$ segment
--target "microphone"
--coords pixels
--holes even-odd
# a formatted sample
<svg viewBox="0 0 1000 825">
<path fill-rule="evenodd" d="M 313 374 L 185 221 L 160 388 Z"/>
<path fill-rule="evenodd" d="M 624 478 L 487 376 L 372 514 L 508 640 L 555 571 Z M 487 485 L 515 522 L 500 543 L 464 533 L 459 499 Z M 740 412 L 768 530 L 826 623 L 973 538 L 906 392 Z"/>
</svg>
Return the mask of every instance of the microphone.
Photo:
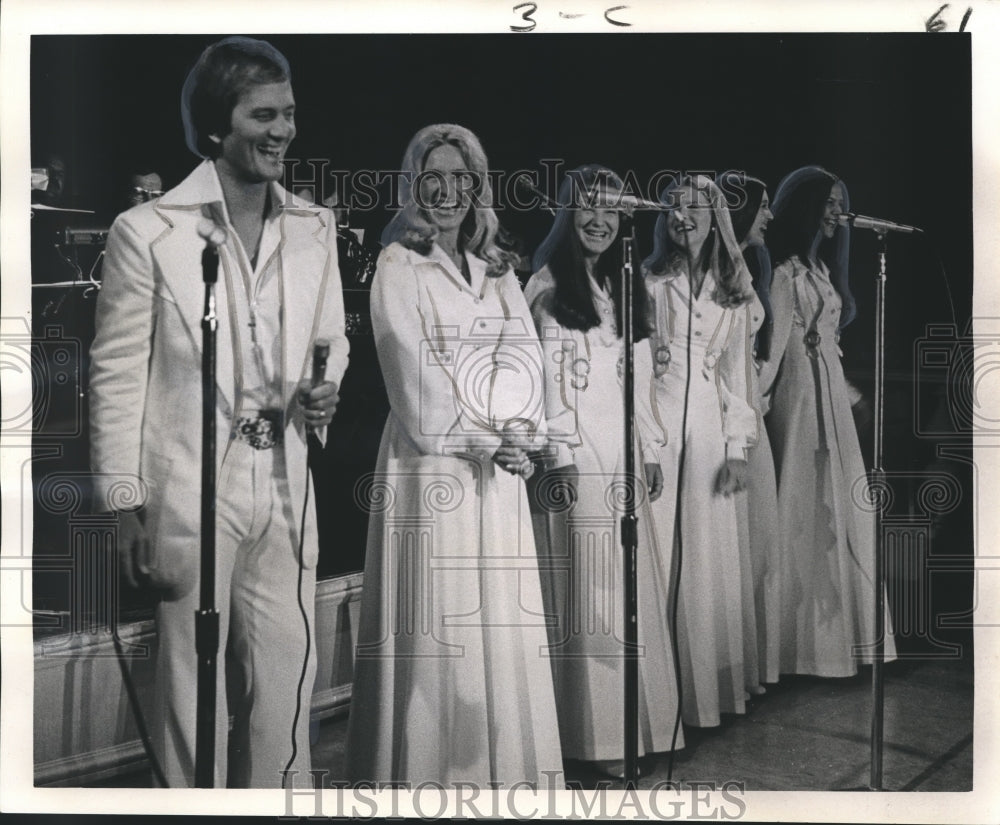
<svg viewBox="0 0 1000 825">
<path fill-rule="evenodd" d="M 593 198 L 589 198 L 586 205 L 591 208 L 602 209 L 634 210 L 638 209 L 662 211 L 667 211 L 673 209 L 673 207 L 662 203 L 651 201 L 621 192 L 601 192 Z"/>
<path fill-rule="evenodd" d="M 604 190 L 587 193 L 582 207 L 596 209 L 628 210 L 643 209 L 665 211 L 672 209 L 669 205 L 647 200 L 618 191 L 609 191 Z M 557 208 L 572 208 L 567 204 L 563 204 L 550 198 L 543 192 L 522 177 L 517 177 L 516 184 L 519 188 L 538 197 L 543 207 L 554 215 Z"/>
<path fill-rule="evenodd" d="M 857 229 L 868 229 L 882 235 L 892 232 L 898 232 L 906 234 L 923 233 L 922 229 L 915 227 L 896 223 L 891 221 L 853 213 L 844 213 L 839 216 L 839 223 L 843 225 L 850 225 Z"/>
<path fill-rule="evenodd" d="M 216 249 L 225 243 L 228 235 L 220 204 L 215 202 L 202 205 L 202 219 L 198 222 L 197 229 L 198 234 L 206 243 L 206 248 Z"/>
<path fill-rule="evenodd" d="M 539 189 L 530 183 L 523 177 L 518 176 L 515 180 L 515 186 L 523 191 L 534 195 L 538 197 L 542 206 L 552 215 L 555 216 L 557 208 L 561 208 L 563 205 L 552 199 Z"/>
<path fill-rule="evenodd" d="M 202 251 L 202 268 L 203 280 L 205 284 L 213 284 L 217 283 L 219 261 L 218 248 L 226 241 L 227 233 L 220 203 L 203 204 L 202 211 L 202 216 L 197 225 L 197 233 L 205 242 L 205 246 Z"/>
<path fill-rule="evenodd" d="M 329 341 L 320 337 L 314 341 L 312 361 L 311 387 L 315 388 L 324 381 L 330 347 Z M 313 425 L 309 425 L 311 430 L 318 429 Z"/>
<path fill-rule="evenodd" d="M 330 350 L 330 343 L 325 339 L 315 339 L 313 350 L 311 383 L 314 388 L 324 381 L 328 357 Z"/>
</svg>

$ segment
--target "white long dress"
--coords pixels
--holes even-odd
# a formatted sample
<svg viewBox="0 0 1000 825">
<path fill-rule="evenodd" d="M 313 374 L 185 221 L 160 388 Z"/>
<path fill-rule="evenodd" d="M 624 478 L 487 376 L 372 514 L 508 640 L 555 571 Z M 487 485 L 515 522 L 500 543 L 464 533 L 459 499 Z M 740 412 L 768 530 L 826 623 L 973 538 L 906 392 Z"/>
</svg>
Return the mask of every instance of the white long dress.
<svg viewBox="0 0 1000 825">
<path fill-rule="evenodd" d="M 776 475 L 770 442 L 763 418 L 767 404 L 761 396 L 758 369 L 754 363 L 749 371 L 749 393 L 756 415 L 756 442 L 747 447 L 747 489 L 736 496 L 741 549 L 745 567 L 749 563 L 752 601 L 743 603 L 753 605 L 752 620 L 745 624 L 745 637 L 752 652 L 745 663 L 748 690 L 753 693 L 757 684 L 778 682 L 780 673 L 779 652 L 781 609 L 781 571 L 785 553 L 782 535 L 778 528 Z M 745 307 L 748 351 L 752 352 L 753 340 L 763 324 L 764 310 L 759 298 L 755 295 Z"/>
<path fill-rule="evenodd" d="M 746 710 L 744 620 L 754 612 L 744 610 L 746 566 L 741 559 L 735 498 L 715 493 L 716 477 L 728 458 L 742 459 L 755 432 L 756 416 L 748 401 L 745 311 L 722 307 L 712 299 L 716 281 L 707 273 L 699 295 L 692 296 L 687 276 L 676 271 L 664 276 L 647 276 L 646 282 L 655 310 L 656 334 L 651 341 L 655 368 L 651 390 L 651 407 L 669 436 L 660 456 L 665 478 L 664 495 L 650 506 L 657 537 L 674 536 L 673 564 L 680 565 L 677 613 L 677 643 L 682 681 L 682 714 L 685 724 L 707 727 L 720 724 L 720 712 L 742 713 Z"/>
<path fill-rule="evenodd" d="M 507 420 L 528 421 L 544 436 L 541 392 L 541 353 L 528 309 L 512 271 L 497 279 L 486 277 L 485 262 L 467 253 L 470 285 L 437 245 L 426 257 L 395 243 L 382 251 L 373 284 L 371 303 L 376 346 L 391 405 L 375 472 L 366 492 L 371 512 L 346 761 L 351 781 L 453 782 L 532 782 L 544 788 L 560 784 L 562 765 L 536 554 L 524 482 L 491 462 Z"/>
<path fill-rule="evenodd" d="M 775 321 L 770 357 L 761 371 L 761 388 L 773 396 L 767 420 L 777 470 L 779 529 L 787 545 L 782 568 L 782 620 L 780 630 L 780 672 L 835 677 L 854 675 L 859 661 L 871 661 L 871 649 L 854 651 L 854 645 L 874 645 L 874 517 L 871 505 L 865 505 L 866 474 L 851 409 L 856 393 L 843 376 L 837 332 L 842 303 L 822 262 L 810 268 L 795 258 L 776 266 L 770 291 Z M 895 649 L 887 619 L 886 658 L 895 658 Z"/>
<path fill-rule="evenodd" d="M 564 757 L 585 760 L 617 760 L 623 758 L 624 595 L 620 530 L 624 458 L 622 373 L 623 347 L 617 336 L 612 299 L 591 279 L 591 289 L 603 323 L 587 332 L 562 327 L 551 312 L 556 281 L 545 267 L 529 279 L 525 292 L 542 343 L 545 360 L 545 393 L 549 440 L 557 448 L 556 465 L 575 464 L 580 474 L 576 500 L 569 509 L 534 515 L 538 556 L 546 558 L 542 587 L 555 622 L 550 627 L 551 659 Z M 670 750 L 677 708 L 676 682 L 667 622 L 670 546 L 658 547 L 650 536 L 649 504 L 642 494 L 638 509 L 640 539 L 637 553 L 639 665 L 639 752 L 659 752 Z M 647 417 L 638 416 L 636 432 L 649 461 L 657 461 L 656 444 L 664 440 Z M 641 342 L 634 349 L 638 361 L 636 375 L 650 374 L 649 347 Z M 675 746 L 684 746 L 680 732 Z"/>
</svg>

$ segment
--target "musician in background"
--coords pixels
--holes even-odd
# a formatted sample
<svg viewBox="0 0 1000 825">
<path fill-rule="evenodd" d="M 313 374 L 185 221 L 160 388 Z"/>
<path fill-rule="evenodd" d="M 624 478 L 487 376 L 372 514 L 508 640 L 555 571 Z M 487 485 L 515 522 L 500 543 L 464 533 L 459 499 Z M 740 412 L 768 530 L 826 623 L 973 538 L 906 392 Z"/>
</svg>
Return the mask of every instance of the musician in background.
<svg viewBox="0 0 1000 825">
<path fill-rule="evenodd" d="M 232 36 L 208 47 L 190 72 L 182 96 L 187 145 L 204 160 L 180 185 L 121 214 L 110 229 L 91 357 L 91 450 L 98 506 L 117 511 L 119 551 L 125 577 L 158 589 L 156 707 L 149 724 L 155 752 L 170 787 L 193 785 L 195 765 L 197 659 L 194 616 L 199 603 L 201 437 L 200 433 L 203 288 L 201 257 L 207 234 L 219 243 L 216 441 L 216 603 L 220 613 L 220 658 L 228 648 L 238 681 L 227 688 L 224 667 L 218 668 L 214 785 L 236 787 L 279 787 L 286 769 L 299 772 L 295 784 L 309 784 L 309 708 L 316 665 L 312 635 L 317 553 L 314 502 L 307 470 L 306 432 L 312 429 L 322 436 L 332 417 L 348 353 L 336 249 L 336 226 L 330 211 L 300 202 L 281 187 L 284 154 L 295 135 L 295 104 L 287 61 L 270 43 Z M 314 342 L 321 337 L 331 344 L 325 381 L 313 386 L 308 378 Z M 227 767 L 227 733 L 230 712 L 235 719 Z"/>
<path fill-rule="evenodd" d="M 130 177 L 126 200 L 127 208 L 145 203 L 164 194 L 162 177 L 156 172 L 151 170 L 143 172 L 135 172 Z"/>
<path fill-rule="evenodd" d="M 64 161 L 59 154 L 50 153 L 43 156 L 41 162 L 32 166 L 31 173 L 31 204 L 40 204 L 51 207 L 58 207 L 65 206 L 64 201 L 66 186 L 67 169 Z"/>
</svg>

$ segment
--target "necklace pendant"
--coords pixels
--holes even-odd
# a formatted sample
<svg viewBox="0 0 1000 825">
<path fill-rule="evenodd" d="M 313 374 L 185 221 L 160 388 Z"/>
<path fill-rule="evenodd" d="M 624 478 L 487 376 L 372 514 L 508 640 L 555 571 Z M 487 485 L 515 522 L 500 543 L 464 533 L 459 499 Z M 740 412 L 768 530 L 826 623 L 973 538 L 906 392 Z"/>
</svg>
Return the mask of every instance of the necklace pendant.
<svg viewBox="0 0 1000 825">
<path fill-rule="evenodd" d="M 814 329 L 810 329 L 803 338 L 807 349 L 807 355 L 811 358 L 816 359 L 818 356 L 818 350 L 822 339 L 819 333 Z"/>
</svg>

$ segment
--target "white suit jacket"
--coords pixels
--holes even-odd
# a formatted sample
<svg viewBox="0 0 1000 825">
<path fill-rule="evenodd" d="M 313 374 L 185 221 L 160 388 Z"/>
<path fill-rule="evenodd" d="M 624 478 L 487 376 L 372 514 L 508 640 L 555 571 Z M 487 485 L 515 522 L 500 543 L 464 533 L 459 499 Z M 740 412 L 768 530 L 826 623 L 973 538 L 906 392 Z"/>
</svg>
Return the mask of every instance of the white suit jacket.
<svg viewBox="0 0 1000 825">
<path fill-rule="evenodd" d="M 145 505 L 146 528 L 154 542 L 172 530 L 197 532 L 200 517 L 202 389 L 201 372 L 204 301 L 201 255 L 204 244 L 196 232 L 204 204 L 225 202 L 213 162 L 204 161 L 179 185 L 156 200 L 131 209 L 117 217 L 109 233 L 101 290 L 96 309 L 96 335 L 91 350 L 90 388 L 91 462 L 95 478 L 95 508 L 124 509 Z M 285 414 L 284 450 L 290 502 L 298 526 L 308 477 L 306 469 L 306 428 L 294 394 L 297 382 L 311 373 L 312 344 L 319 337 L 331 342 L 326 378 L 339 384 L 347 365 L 348 353 L 333 214 L 329 209 L 307 206 L 273 183 L 272 203 L 279 204 L 279 239 L 273 252 L 281 269 L 283 398 Z M 231 443 L 232 420 L 241 413 L 241 375 L 235 360 L 227 279 L 242 277 L 220 259 L 217 299 L 217 478 Z"/>
</svg>

